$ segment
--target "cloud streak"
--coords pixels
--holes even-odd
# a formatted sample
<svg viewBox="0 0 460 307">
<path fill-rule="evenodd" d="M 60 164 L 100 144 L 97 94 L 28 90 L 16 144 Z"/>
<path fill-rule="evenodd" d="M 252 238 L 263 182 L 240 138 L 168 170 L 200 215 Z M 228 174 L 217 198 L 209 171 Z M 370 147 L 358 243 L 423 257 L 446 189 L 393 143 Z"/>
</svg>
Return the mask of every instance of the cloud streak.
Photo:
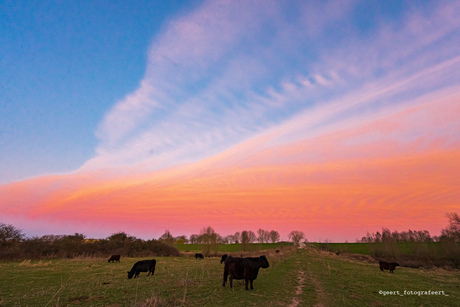
<svg viewBox="0 0 460 307">
<path fill-rule="evenodd" d="M 172 22 L 154 42 L 149 53 L 149 62 L 145 78 L 137 91 L 116 104 L 101 123 L 98 133 L 101 142 L 97 149 L 97 156 L 85 165 L 85 169 L 144 163 L 155 169 L 181 162 L 196 161 L 221 151 L 283 121 L 301 111 L 319 107 L 334 109 L 351 110 L 354 104 L 344 102 L 347 92 L 356 98 L 358 90 L 363 92 L 363 97 L 356 99 L 371 106 L 383 91 L 411 95 L 410 90 L 427 89 L 450 83 L 446 78 L 454 75 L 458 65 L 458 59 L 432 52 L 443 48 L 438 43 L 443 37 L 451 35 L 458 25 L 445 7 L 438 8 L 429 19 L 436 20 L 441 17 L 446 21 L 435 27 L 422 21 L 428 17 L 421 13 L 408 16 L 406 25 L 384 25 L 370 38 L 349 34 L 340 40 L 340 45 L 323 43 L 321 37 L 331 27 L 342 21 L 345 33 L 352 33 L 353 28 L 343 21 L 347 12 L 353 11 L 353 3 L 342 4 L 339 11 L 335 2 L 323 4 L 321 8 L 314 9 L 302 3 L 296 4 L 301 16 L 288 21 L 287 8 L 277 2 L 263 2 L 250 2 L 207 3 L 195 12 Z M 428 77 L 437 71 L 443 73 L 436 81 Z M 403 49 L 395 46 L 409 37 L 409 42 Z M 429 65 L 418 66 L 418 62 L 427 61 L 427 54 L 431 57 Z M 366 92 L 374 96 L 374 102 L 367 101 Z M 318 11 L 323 11 L 326 15 L 318 20 Z M 418 55 L 420 49 L 429 50 Z M 422 83 L 417 78 L 428 79 Z M 333 106 L 338 99 L 340 106 Z M 408 64 L 400 65 L 401 60 Z"/>
</svg>

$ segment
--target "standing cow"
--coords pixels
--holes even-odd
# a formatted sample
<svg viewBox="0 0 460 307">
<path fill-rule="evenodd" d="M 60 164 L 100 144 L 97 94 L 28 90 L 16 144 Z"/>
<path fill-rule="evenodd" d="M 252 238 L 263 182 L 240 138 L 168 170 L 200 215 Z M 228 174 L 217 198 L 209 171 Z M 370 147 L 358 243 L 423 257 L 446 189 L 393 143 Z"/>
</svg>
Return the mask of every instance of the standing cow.
<svg viewBox="0 0 460 307">
<path fill-rule="evenodd" d="M 389 273 L 394 273 L 395 267 L 398 266 L 399 266 L 399 264 L 395 262 L 390 263 L 382 261 L 379 261 L 379 266 L 381 271 L 388 270 L 391 272 Z"/>
<path fill-rule="evenodd" d="M 248 290 L 248 285 L 250 281 L 250 289 L 253 290 L 253 282 L 257 277 L 259 268 L 268 268 L 269 264 L 267 259 L 265 256 L 240 258 L 236 257 L 228 256 L 225 262 L 223 281 L 223 288 L 227 282 L 227 277 L 229 278 L 230 284 L 231 289 L 233 285 L 233 279 L 245 279 L 245 289 Z"/>
<path fill-rule="evenodd" d="M 195 255 L 195 259 L 204 259 L 204 256 L 200 253 L 196 253 Z"/>
<path fill-rule="evenodd" d="M 138 277 L 140 272 L 148 272 L 147 276 L 152 275 L 152 277 L 155 271 L 156 261 L 157 260 L 154 259 L 150 260 L 144 260 L 136 262 L 133 266 L 131 270 L 132 271 L 128 271 L 128 279 L 131 279 L 134 275 L 134 278 Z"/>
<path fill-rule="evenodd" d="M 120 262 L 120 255 L 112 255 L 108 261 L 109 262 L 116 262 L 114 261 Z"/>
</svg>

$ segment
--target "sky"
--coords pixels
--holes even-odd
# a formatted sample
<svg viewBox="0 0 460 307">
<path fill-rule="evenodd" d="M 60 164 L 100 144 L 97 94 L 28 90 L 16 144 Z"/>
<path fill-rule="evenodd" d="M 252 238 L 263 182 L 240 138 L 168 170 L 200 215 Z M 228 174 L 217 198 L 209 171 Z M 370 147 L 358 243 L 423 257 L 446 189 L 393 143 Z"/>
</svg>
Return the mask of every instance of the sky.
<svg viewBox="0 0 460 307">
<path fill-rule="evenodd" d="M 120 231 L 145 239 L 157 238 L 168 229 L 174 236 L 198 233 L 203 226 L 212 226 L 221 236 L 245 230 L 278 230 L 284 240 L 291 230 L 303 231 L 309 241 L 330 240 L 336 242 L 353 241 L 385 227 L 391 230 L 427 230 L 435 236 L 448 224 L 446 214 L 460 209 L 460 120 L 460 26 L 458 1 L 261 1 L 81 1 L 77 3 L 62 1 L 0 1 L 0 222 L 20 227 L 27 236 L 82 233 L 88 237 L 103 238 Z"/>
</svg>

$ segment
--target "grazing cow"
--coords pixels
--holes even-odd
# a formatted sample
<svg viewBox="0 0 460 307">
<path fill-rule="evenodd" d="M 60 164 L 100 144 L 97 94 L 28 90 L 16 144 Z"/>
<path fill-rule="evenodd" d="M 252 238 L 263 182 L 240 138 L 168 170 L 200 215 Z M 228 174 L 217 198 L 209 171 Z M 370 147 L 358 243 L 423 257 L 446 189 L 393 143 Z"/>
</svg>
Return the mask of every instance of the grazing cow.
<svg viewBox="0 0 460 307">
<path fill-rule="evenodd" d="M 128 279 L 131 279 L 134 274 L 134 278 L 138 277 L 140 272 L 148 272 L 147 276 L 152 275 L 152 277 L 155 271 L 156 261 L 157 260 L 153 259 L 151 260 L 144 260 L 136 262 L 128 273 Z"/>
<path fill-rule="evenodd" d="M 114 261 L 120 262 L 120 255 L 112 255 L 108 261 L 109 262 L 116 262 Z"/>
<path fill-rule="evenodd" d="M 395 267 L 398 266 L 399 266 L 399 264 L 395 262 L 390 263 L 382 261 L 379 261 L 379 266 L 381 271 L 388 270 L 391 272 L 389 273 L 394 273 Z"/>
<path fill-rule="evenodd" d="M 224 274 L 223 279 L 223 287 L 227 282 L 227 277 L 229 277 L 230 285 L 231 289 L 233 285 L 233 279 L 245 279 L 245 289 L 248 290 L 248 285 L 250 281 L 250 289 L 253 290 L 253 282 L 257 277 L 259 268 L 268 268 L 269 264 L 267 259 L 265 256 L 240 258 L 236 257 L 228 256 L 225 262 Z"/>
<path fill-rule="evenodd" d="M 204 259 L 204 256 L 200 253 L 196 253 L 195 255 L 195 259 Z"/>
<path fill-rule="evenodd" d="M 279 253 L 280 251 L 281 250 L 276 250 L 276 253 Z"/>
<path fill-rule="evenodd" d="M 228 255 L 226 254 L 224 254 L 221 258 L 220 263 L 223 264 L 221 263 L 225 262 L 226 258 L 227 260 Z"/>
</svg>

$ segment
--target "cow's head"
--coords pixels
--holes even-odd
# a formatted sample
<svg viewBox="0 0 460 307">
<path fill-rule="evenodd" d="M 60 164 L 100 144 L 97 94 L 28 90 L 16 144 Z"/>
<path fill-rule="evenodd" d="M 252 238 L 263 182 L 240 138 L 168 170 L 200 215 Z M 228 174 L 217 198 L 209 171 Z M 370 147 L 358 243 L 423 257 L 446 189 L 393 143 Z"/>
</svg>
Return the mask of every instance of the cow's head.
<svg viewBox="0 0 460 307">
<path fill-rule="evenodd" d="M 268 260 L 267 259 L 265 255 L 261 256 L 260 257 L 261 263 L 260 267 L 264 268 L 268 268 L 269 266 Z"/>
<path fill-rule="evenodd" d="M 128 279 L 131 279 L 133 276 L 135 274 L 128 271 L 127 274 L 128 272 Z"/>
</svg>

